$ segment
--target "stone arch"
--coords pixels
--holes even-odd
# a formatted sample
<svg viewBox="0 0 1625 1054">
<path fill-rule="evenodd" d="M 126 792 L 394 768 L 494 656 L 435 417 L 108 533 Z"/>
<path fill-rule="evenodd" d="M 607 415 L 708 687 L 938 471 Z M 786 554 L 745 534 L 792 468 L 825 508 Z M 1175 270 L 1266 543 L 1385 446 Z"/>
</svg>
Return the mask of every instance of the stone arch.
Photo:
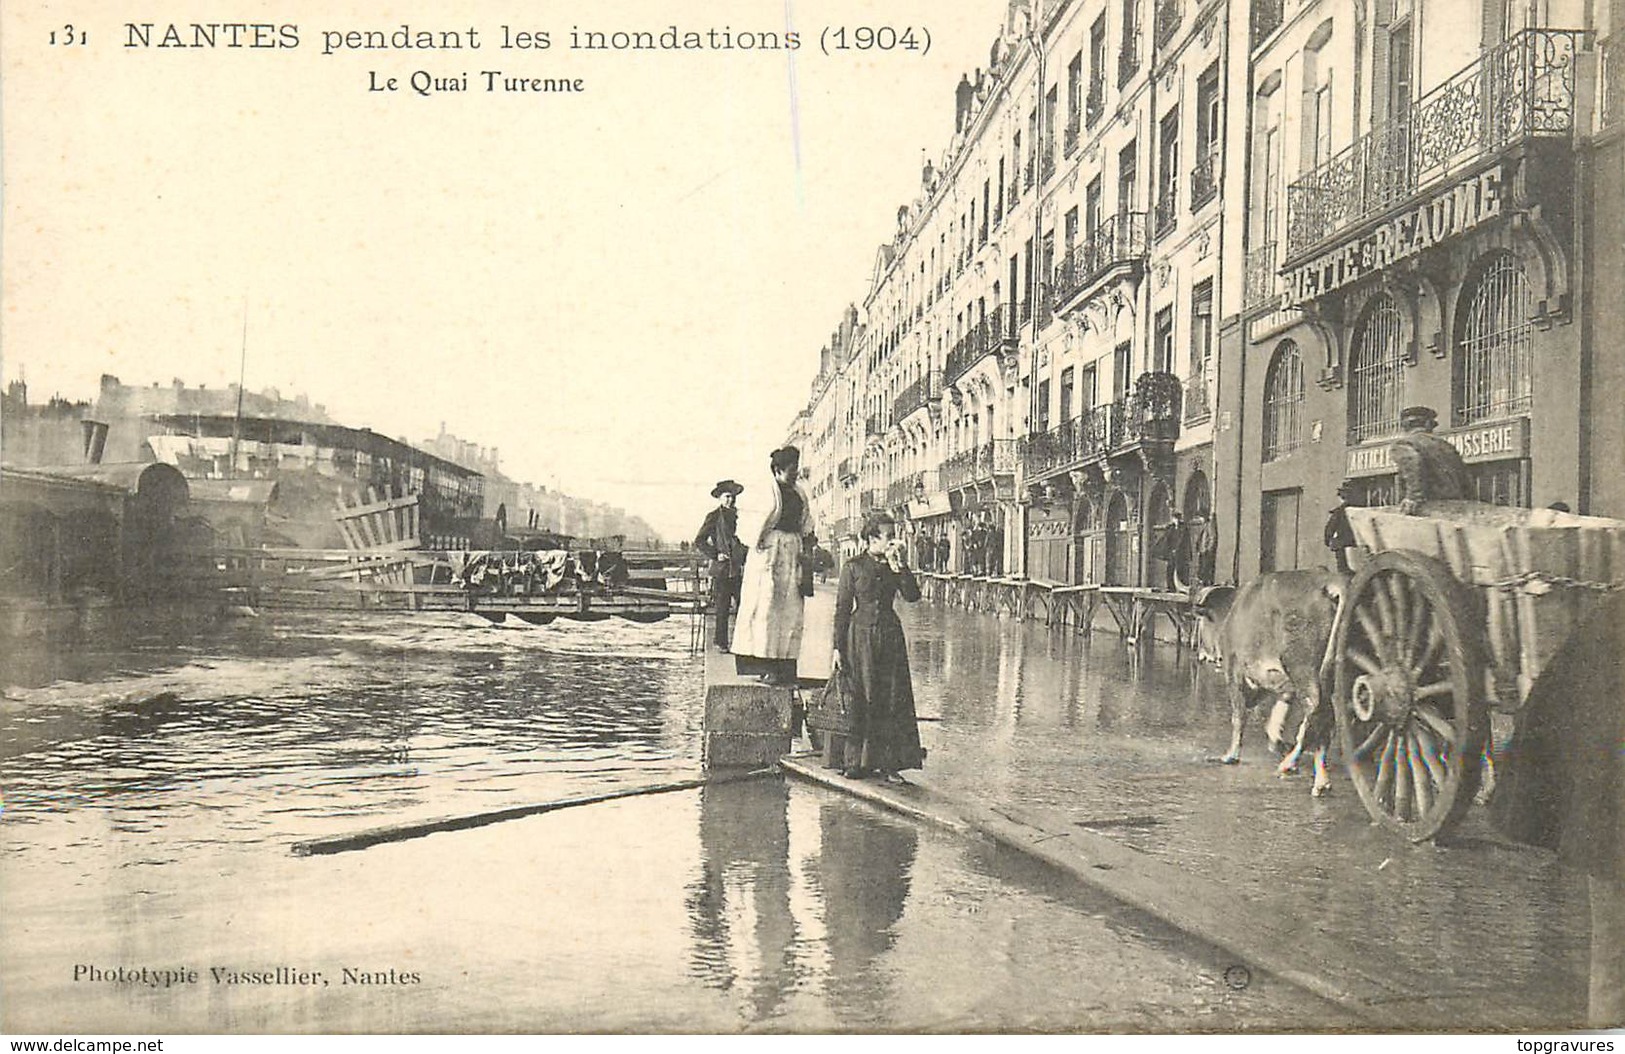
<svg viewBox="0 0 1625 1054">
<path fill-rule="evenodd" d="M 1195 468 L 1186 481 L 1181 505 L 1186 520 L 1194 520 L 1197 516 L 1208 517 L 1212 515 L 1212 504 L 1211 485 L 1205 472 L 1200 468 Z"/>
<path fill-rule="evenodd" d="M 1129 511 L 1130 505 L 1126 492 L 1119 488 L 1112 488 L 1107 495 L 1105 506 L 1105 585 L 1130 585 L 1134 576 L 1132 565 L 1133 555 L 1131 543 L 1134 527 Z"/>
</svg>

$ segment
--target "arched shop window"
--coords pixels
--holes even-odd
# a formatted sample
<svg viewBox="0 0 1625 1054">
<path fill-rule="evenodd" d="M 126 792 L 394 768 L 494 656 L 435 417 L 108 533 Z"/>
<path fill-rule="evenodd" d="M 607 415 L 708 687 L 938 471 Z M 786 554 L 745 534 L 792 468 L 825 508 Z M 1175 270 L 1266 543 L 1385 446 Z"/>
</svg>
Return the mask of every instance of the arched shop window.
<svg viewBox="0 0 1625 1054">
<path fill-rule="evenodd" d="M 1498 252 L 1485 263 L 1465 300 L 1458 326 L 1459 338 L 1455 360 L 1454 417 L 1458 426 L 1529 411 L 1532 394 L 1532 362 L 1529 283 L 1521 263 L 1510 253 Z"/>
<path fill-rule="evenodd" d="M 1397 433 L 1399 429 L 1399 414 L 1404 402 L 1404 351 L 1400 309 L 1392 297 L 1383 293 L 1375 298 L 1364 314 L 1354 333 L 1350 362 L 1349 442 L 1356 443 Z"/>
<path fill-rule="evenodd" d="M 1265 461 L 1275 461 L 1288 455 L 1301 446 L 1304 392 L 1301 355 L 1296 344 L 1288 339 L 1277 348 L 1266 374 L 1263 425 L 1263 457 Z"/>
</svg>

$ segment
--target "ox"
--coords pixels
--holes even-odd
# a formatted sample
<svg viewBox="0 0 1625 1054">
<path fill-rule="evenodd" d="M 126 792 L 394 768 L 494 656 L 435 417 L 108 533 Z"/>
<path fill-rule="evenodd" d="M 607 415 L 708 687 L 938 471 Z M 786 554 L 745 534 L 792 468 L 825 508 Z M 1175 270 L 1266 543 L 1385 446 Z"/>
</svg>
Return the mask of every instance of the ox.
<svg viewBox="0 0 1625 1054">
<path fill-rule="evenodd" d="M 1237 589 L 1225 586 L 1208 589 L 1197 600 L 1199 658 L 1222 664 L 1231 705 L 1232 735 L 1228 752 L 1217 760 L 1226 764 L 1238 763 L 1248 713 L 1267 698 L 1273 701 L 1265 732 L 1278 755 L 1285 752 L 1278 769 L 1284 776 L 1296 771 L 1304 750 L 1311 750 L 1314 764 L 1314 796 L 1324 795 L 1330 786 L 1325 761 L 1334 721 L 1329 707 L 1320 705 L 1330 697 L 1331 637 L 1347 580 L 1341 573 L 1316 569 L 1267 573 Z M 1282 732 L 1291 703 L 1298 700 L 1305 707 L 1293 746 L 1286 752 Z"/>
</svg>

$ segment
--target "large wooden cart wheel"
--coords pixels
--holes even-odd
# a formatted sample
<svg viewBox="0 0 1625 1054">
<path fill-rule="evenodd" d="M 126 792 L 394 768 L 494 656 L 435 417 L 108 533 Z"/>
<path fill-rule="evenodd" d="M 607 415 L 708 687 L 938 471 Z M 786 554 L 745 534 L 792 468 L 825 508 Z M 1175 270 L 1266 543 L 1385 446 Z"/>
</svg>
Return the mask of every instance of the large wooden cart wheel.
<svg viewBox="0 0 1625 1054">
<path fill-rule="evenodd" d="M 1477 789 L 1489 721 L 1483 698 L 1482 620 L 1475 616 L 1471 593 L 1437 560 L 1407 550 L 1379 553 L 1353 578 L 1336 632 L 1334 704 L 1342 752 L 1348 772 L 1367 811 L 1377 821 L 1417 842 L 1433 837 L 1459 820 Z"/>
</svg>

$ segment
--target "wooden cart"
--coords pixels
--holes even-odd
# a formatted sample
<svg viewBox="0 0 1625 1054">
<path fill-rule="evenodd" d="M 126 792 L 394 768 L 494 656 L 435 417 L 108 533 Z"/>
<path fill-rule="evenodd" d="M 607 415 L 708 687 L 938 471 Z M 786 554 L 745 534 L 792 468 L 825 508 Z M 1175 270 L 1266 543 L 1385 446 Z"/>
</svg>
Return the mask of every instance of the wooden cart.
<svg viewBox="0 0 1625 1054">
<path fill-rule="evenodd" d="M 1349 508 L 1350 524 L 1365 555 L 1349 586 L 1334 630 L 1332 695 L 1343 759 L 1363 804 L 1375 820 L 1417 841 L 1433 837 L 1459 820 L 1479 786 L 1491 706 L 1507 714 L 1518 710 L 1545 664 L 1604 592 L 1625 587 L 1625 522 L 1557 512 L 1495 506 L 1465 501 L 1429 502 L 1419 515 L 1406 515 L 1392 508 Z"/>
</svg>

